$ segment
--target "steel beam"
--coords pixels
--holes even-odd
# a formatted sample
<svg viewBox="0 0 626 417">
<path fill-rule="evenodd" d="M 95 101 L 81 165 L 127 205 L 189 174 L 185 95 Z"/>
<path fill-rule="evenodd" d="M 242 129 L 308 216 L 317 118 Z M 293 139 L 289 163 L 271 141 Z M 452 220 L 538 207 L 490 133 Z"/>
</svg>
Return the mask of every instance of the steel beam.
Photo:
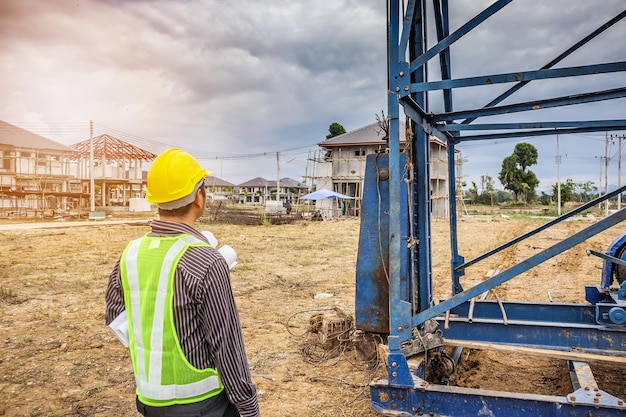
<svg viewBox="0 0 626 417">
<path fill-rule="evenodd" d="M 478 416 L 509 417 L 547 416 L 554 417 L 586 417 L 591 416 L 614 417 L 623 417 L 626 407 L 623 400 L 602 391 L 587 391 L 583 388 L 566 396 L 561 396 L 515 393 L 432 384 L 414 375 L 411 387 L 395 386 L 385 379 L 369 383 L 373 410 L 385 415 L 402 417 L 431 416 L 473 417 Z M 515 381 L 511 381 L 511 385 L 515 386 Z"/>
<path fill-rule="evenodd" d="M 501 130 L 524 129 L 553 129 L 567 127 L 579 127 L 598 128 L 606 130 L 615 130 L 621 128 L 626 124 L 626 119 L 620 120 L 600 120 L 578 121 L 539 122 L 503 123 L 479 124 L 460 124 L 456 123 L 443 125 L 436 128 L 441 132 L 455 132 L 464 131 Z"/>
<path fill-rule="evenodd" d="M 600 203 L 620 194 L 626 190 L 626 185 L 582 205 L 556 218 L 545 223 L 540 226 L 509 241 L 475 258 L 457 267 L 458 270 L 462 270 L 500 252 L 501 251 L 514 245 L 547 229 L 580 213 Z"/>
<path fill-rule="evenodd" d="M 548 69 L 552 67 L 593 39 L 618 22 L 626 16 L 626 10 L 620 13 L 616 16 L 576 43 L 562 53 L 554 59 L 539 69 Z M 492 107 L 498 104 L 528 84 L 531 81 L 521 81 L 488 103 L 485 107 Z M 475 120 L 475 118 L 468 118 L 461 123 L 468 124 Z"/>
<path fill-rule="evenodd" d="M 430 115 L 429 121 L 433 124 L 443 122 L 448 122 L 460 119 L 481 117 L 540 110 L 550 108 L 590 103 L 602 101 L 622 98 L 626 97 L 626 86 L 618 88 L 594 92 L 564 96 L 542 100 L 538 100 L 516 104 L 454 112 L 435 114 Z"/>
<path fill-rule="evenodd" d="M 602 231 L 617 224 L 626 219 L 626 208 L 617 212 L 576 233 L 571 236 L 512 267 L 454 296 L 449 299 L 430 308 L 414 316 L 413 325 L 418 326 L 427 320 L 435 317 L 454 307 L 479 295 L 484 292 L 504 283 L 530 269 L 566 250 L 571 248 Z"/>
<path fill-rule="evenodd" d="M 620 61 L 616 62 L 554 69 L 549 69 L 506 73 L 456 79 L 417 83 L 412 83 L 410 92 L 421 92 L 445 89 L 446 88 L 455 88 L 490 85 L 495 84 L 537 80 L 579 76 L 620 72 L 626 71 L 626 61 Z"/>
<path fill-rule="evenodd" d="M 437 317 L 437 320 L 446 326 L 442 326 L 445 339 L 461 340 L 524 347 L 626 356 L 626 351 L 617 349 L 620 346 L 626 346 L 626 326 L 609 326 L 596 323 L 596 307 L 590 304 L 561 303 L 513 302 L 498 302 L 490 300 L 475 300 L 472 310 L 468 301 L 451 310 L 449 315 Z M 506 317 L 504 321 L 503 310 Z"/>
</svg>

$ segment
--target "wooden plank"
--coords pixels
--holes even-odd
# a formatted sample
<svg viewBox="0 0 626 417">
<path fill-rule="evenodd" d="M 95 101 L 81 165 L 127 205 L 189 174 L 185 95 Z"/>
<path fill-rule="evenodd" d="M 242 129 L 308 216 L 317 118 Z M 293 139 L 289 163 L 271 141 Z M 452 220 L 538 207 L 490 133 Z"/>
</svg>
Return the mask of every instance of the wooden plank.
<svg viewBox="0 0 626 417">
<path fill-rule="evenodd" d="M 617 356 L 603 355 L 579 352 L 563 351 L 548 349 L 533 348 L 509 345 L 505 345 L 492 343 L 460 340 L 450 339 L 445 339 L 445 345 L 452 346 L 475 349 L 491 350 L 528 355 L 551 357 L 559 359 L 580 361 L 587 362 L 606 362 L 626 365 L 626 356 Z"/>
</svg>

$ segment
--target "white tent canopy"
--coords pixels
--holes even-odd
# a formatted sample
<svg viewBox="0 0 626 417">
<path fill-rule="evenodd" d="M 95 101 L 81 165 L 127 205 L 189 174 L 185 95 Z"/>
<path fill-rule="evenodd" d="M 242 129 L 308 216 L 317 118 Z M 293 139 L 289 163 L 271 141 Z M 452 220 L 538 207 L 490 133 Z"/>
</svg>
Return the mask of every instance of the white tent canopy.
<svg viewBox="0 0 626 417">
<path fill-rule="evenodd" d="M 353 199 L 353 197 L 336 192 L 326 189 L 321 189 L 314 192 L 305 195 L 301 197 L 301 199 L 314 200 L 319 200 L 327 198 L 336 199 Z"/>
<path fill-rule="evenodd" d="M 317 213 L 325 220 L 341 215 L 342 211 L 340 204 L 340 200 L 355 199 L 353 197 L 333 191 L 326 189 L 321 189 L 301 197 L 301 199 L 308 200 L 315 200 L 315 208 Z M 347 202 L 343 201 L 344 209 Z"/>
</svg>

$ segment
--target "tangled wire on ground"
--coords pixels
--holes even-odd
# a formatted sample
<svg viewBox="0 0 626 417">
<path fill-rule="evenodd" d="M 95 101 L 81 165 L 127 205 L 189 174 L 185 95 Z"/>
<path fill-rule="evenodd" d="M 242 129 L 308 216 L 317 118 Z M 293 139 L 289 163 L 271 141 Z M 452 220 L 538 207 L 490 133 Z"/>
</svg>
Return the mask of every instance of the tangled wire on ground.
<svg viewBox="0 0 626 417">
<path fill-rule="evenodd" d="M 327 362 L 333 359 L 339 360 L 344 359 L 357 368 L 363 370 L 376 370 L 380 364 L 377 346 L 382 341 L 379 335 L 368 335 L 356 330 L 353 316 L 339 307 L 306 310 L 298 312 L 290 316 L 285 323 L 288 332 L 293 336 L 306 339 L 300 351 L 305 361 L 312 364 L 319 364 Z M 311 314 L 308 321 L 308 327 L 303 333 L 297 334 L 293 332 L 291 322 L 295 317 L 306 313 Z"/>
</svg>

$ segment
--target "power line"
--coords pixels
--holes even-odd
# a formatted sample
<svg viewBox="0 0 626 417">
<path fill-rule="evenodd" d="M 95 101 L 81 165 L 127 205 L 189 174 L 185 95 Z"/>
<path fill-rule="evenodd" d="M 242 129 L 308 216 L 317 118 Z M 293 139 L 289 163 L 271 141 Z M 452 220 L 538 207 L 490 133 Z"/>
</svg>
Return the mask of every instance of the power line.
<svg viewBox="0 0 626 417">
<path fill-rule="evenodd" d="M 301 153 L 292 153 L 292 152 L 318 146 L 318 143 L 304 145 L 277 150 L 249 153 L 234 153 L 216 152 L 193 148 L 180 146 L 180 148 L 188 152 L 198 159 L 205 160 L 248 160 L 274 158 L 277 152 L 287 155 L 296 155 Z M 7 122 L 17 126 L 35 132 L 38 130 L 54 133 L 57 135 L 76 134 L 84 136 L 79 141 L 86 140 L 89 136 L 89 124 L 84 122 L 56 122 L 51 123 L 35 122 Z M 109 134 L 136 146 L 149 148 L 158 153 L 174 145 L 130 133 L 94 122 L 95 136 L 103 134 Z"/>
</svg>

